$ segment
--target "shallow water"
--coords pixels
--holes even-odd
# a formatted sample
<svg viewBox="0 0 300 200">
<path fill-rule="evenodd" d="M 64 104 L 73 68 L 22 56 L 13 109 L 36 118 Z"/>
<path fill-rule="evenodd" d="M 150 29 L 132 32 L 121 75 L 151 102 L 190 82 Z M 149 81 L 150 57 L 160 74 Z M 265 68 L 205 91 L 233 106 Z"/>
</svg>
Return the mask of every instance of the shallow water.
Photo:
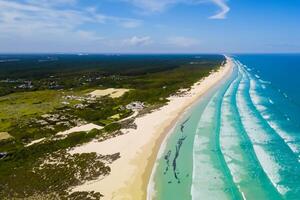
<svg viewBox="0 0 300 200">
<path fill-rule="evenodd" d="M 264 74 L 268 70 L 247 66 L 247 56 L 238 57 L 234 61 L 234 71 L 231 76 L 218 85 L 196 103 L 189 111 L 184 114 L 170 134 L 160 151 L 148 190 L 152 194 L 148 194 L 150 199 L 206 199 L 289 199 L 300 199 L 300 164 L 299 160 L 300 148 L 300 127 L 296 122 L 299 118 L 300 112 L 297 113 L 299 100 L 296 95 L 289 95 L 291 91 L 280 87 L 277 81 L 276 87 L 272 82 L 276 82 Z M 263 64 L 258 58 L 257 65 Z M 251 57 L 252 65 L 255 59 Z"/>
</svg>

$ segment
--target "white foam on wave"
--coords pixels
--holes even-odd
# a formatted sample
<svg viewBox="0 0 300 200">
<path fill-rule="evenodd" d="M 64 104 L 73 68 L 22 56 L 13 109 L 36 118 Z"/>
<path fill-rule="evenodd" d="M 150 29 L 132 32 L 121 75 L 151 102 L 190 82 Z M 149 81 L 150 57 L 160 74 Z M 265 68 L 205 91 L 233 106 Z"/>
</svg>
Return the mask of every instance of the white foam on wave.
<svg viewBox="0 0 300 200">
<path fill-rule="evenodd" d="M 274 104 L 273 100 L 270 98 L 268 99 L 271 104 Z"/>
<path fill-rule="evenodd" d="M 258 130 L 262 127 L 259 124 L 261 123 L 257 118 L 253 116 L 252 111 L 248 108 L 247 104 L 243 98 L 242 95 L 242 90 L 244 90 L 244 87 L 241 83 L 240 85 L 237 94 L 237 103 L 239 112 L 245 128 L 248 133 L 250 133 L 249 136 L 251 140 L 255 143 L 265 144 L 271 141 L 271 137 L 267 134 L 264 133 L 258 134 Z"/>
<path fill-rule="evenodd" d="M 254 150 L 261 165 L 263 169 L 269 178 L 273 185 L 281 194 L 285 194 L 289 189 L 279 184 L 282 180 L 279 173 L 281 166 L 275 160 L 271 155 L 270 152 L 266 151 L 263 147 L 271 141 L 270 137 L 265 131 L 258 118 L 253 114 L 251 110 L 248 106 L 244 96 L 243 95 L 243 91 L 245 88 L 245 86 L 239 86 L 237 96 L 237 102 L 238 110 L 240 114 L 242 123 L 253 145 Z M 247 84 L 247 79 L 245 78 L 241 81 Z M 242 69 L 240 69 L 245 77 L 247 76 Z"/>
<path fill-rule="evenodd" d="M 261 102 L 265 101 L 265 98 L 259 95 L 258 94 L 254 88 L 257 88 L 261 85 L 258 85 L 256 81 L 252 79 L 250 79 L 250 89 L 249 93 L 252 101 L 253 101 L 254 104 L 258 106 L 260 111 L 263 112 L 265 112 L 267 109 L 268 108 L 261 103 Z"/>
<path fill-rule="evenodd" d="M 231 110 L 230 109 L 230 100 L 234 87 L 235 83 L 236 84 L 238 80 L 237 78 L 230 86 L 226 92 L 222 102 L 221 113 L 222 113 L 221 118 L 221 126 L 220 135 L 221 147 L 226 148 L 231 147 L 236 145 L 237 139 L 236 141 L 237 135 L 237 134 L 233 127 L 233 122 L 230 118 L 232 114 Z M 232 152 L 232 157 L 234 157 L 238 159 L 241 159 L 240 155 L 239 155 L 234 152 Z"/>
<path fill-rule="evenodd" d="M 268 122 L 271 128 L 280 135 L 280 136 L 294 153 L 298 155 L 300 154 L 300 144 L 297 143 L 298 140 L 299 142 L 299 138 L 297 138 L 294 136 L 291 135 L 300 135 L 296 133 L 290 133 L 284 130 L 279 124 L 280 123 L 276 123 L 276 121 L 273 121 L 269 120 Z"/>
<path fill-rule="evenodd" d="M 268 120 L 272 118 L 272 114 L 266 113 L 261 115 L 264 116 L 262 117 L 266 120 Z"/>
<path fill-rule="evenodd" d="M 218 169 L 214 167 L 215 165 L 214 161 L 211 158 L 212 150 L 210 144 L 210 137 L 212 133 L 214 116 L 215 111 L 216 107 L 216 98 L 218 94 L 217 92 L 212 98 L 204 110 L 198 124 L 198 126 L 194 141 L 193 154 L 193 172 L 191 192 L 192 198 L 196 200 L 201 199 L 228 199 L 228 195 L 224 190 L 226 186 L 225 185 L 223 174 Z"/>
<path fill-rule="evenodd" d="M 230 108 L 230 99 L 232 95 L 234 88 L 235 84 L 240 80 L 236 79 L 230 86 L 226 92 L 224 97 L 223 100 L 221 110 L 222 115 L 221 115 L 220 138 L 220 142 L 221 150 L 224 156 L 227 165 L 230 170 L 231 175 L 233 178 L 233 180 L 237 185 L 238 190 L 243 194 L 242 187 L 241 189 L 240 184 L 243 179 L 245 171 L 243 169 L 238 163 L 240 163 L 236 161 L 242 161 L 243 157 L 238 150 L 240 147 L 239 133 L 235 130 L 231 116 L 232 114 Z"/>
<path fill-rule="evenodd" d="M 266 81 L 261 79 L 257 79 L 260 80 L 258 81 L 264 84 L 271 84 L 271 82 L 270 81 Z"/>
<path fill-rule="evenodd" d="M 289 141 L 291 142 L 287 142 L 289 146 L 292 150 L 294 152 L 298 154 L 298 158 L 300 155 L 300 147 L 298 142 L 300 141 Z"/>
<path fill-rule="evenodd" d="M 252 100 L 256 102 L 260 101 L 260 99 L 261 97 L 257 95 L 254 95 L 256 94 L 252 91 L 250 91 L 250 95 L 254 96 L 253 97 L 253 99 Z"/>
<path fill-rule="evenodd" d="M 299 154 L 300 152 L 300 145 L 293 145 L 292 147 L 291 143 L 293 143 L 298 139 L 291 135 L 298 135 L 294 133 L 289 133 L 282 128 L 280 124 L 280 121 L 272 119 L 274 115 L 273 115 L 271 111 L 269 111 L 268 107 L 263 105 L 267 102 L 263 100 L 265 99 L 264 98 L 260 96 L 256 90 L 257 86 L 257 83 L 252 78 L 250 81 L 250 96 L 253 103 L 256 108 L 260 113 L 264 120 L 266 120 L 267 124 L 279 135 L 294 153 Z M 272 99 L 268 97 L 268 101 L 271 105 L 275 105 Z"/>
<path fill-rule="evenodd" d="M 248 71 L 251 71 L 251 69 L 245 65 L 242 66 Z"/>
<path fill-rule="evenodd" d="M 269 155 L 267 151 L 265 151 L 263 147 L 259 145 L 253 145 L 254 149 L 262 166 L 263 166 L 265 172 L 270 179 L 271 182 L 282 195 L 287 194 L 285 193 L 289 191 L 289 188 L 280 184 L 281 180 L 282 180 L 279 174 L 281 169 L 281 166 Z"/>
</svg>

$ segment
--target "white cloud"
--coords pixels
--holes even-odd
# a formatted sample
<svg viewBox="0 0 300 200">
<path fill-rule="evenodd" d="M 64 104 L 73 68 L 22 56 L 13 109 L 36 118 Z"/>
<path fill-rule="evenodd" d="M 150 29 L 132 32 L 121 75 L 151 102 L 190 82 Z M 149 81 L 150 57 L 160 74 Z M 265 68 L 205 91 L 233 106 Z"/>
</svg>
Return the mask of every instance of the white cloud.
<svg viewBox="0 0 300 200">
<path fill-rule="evenodd" d="M 21 3 L 21 2 L 5 0 L 0 0 L 0 43 L 4 44 L 8 41 L 17 41 L 21 42 L 30 41 L 33 43 L 48 44 L 49 44 L 49 40 L 55 41 L 60 44 L 82 43 L 94 41 L 98 42 L 104 38 L 94 30 L 87 30 L 82 28 L 82 25 L 89 24 L 89 23 L 101 25 L 110 23 L 127 28 L 133 28 L 139 26 L 142 22 L 139 20 L 128 18 L 123 18 L 107 15 L 100 13 L 94 8 L 88 8 L 73 6 L 59 6 L 67 4 L 75 5 L 77 1 L 73 0 L 27 0 Z M 3 45 L 0 50 L 5 52 Z"/>
<path fill-rule="evenodd" d="M 39 5 L 55 6 L 60 5 L 75 5 L 77 2 L 77 0 L 26 0 L 27 4 L 28 3 Z"/>
<path fill-rule="evenodd" d="M 183 47 L 188 47 L 195 46 L 199 45 L 200 41 L 196 39 L 187 37 L 179 36 L 175 36 L 177 37 L 171 37 L 167 39 L 167 43 L 174 46 Z"/>
<path fill-rule="evenodd" d="M 141 25 L 142 22 L 139 20 L 122 20 L 124 21 L 120 23 L 121 26 L 125 28 L 135 28 Z"/>
<path fill-rule="evenodd" d="M 126 1 L 141 9 L 142 9 L 147 12 L 160 12 L 164 10 L 169 6 L 173 4 L 179 3 L 182 0 L 124 0 Z"/>
<path fill-rule="evenodd" d="M 160 12 L 165 11 L 165 10 L 173 5 L 179 4 L 183 4 L 196 5 L 210 2 L 214 4 L 220 8 L 221 10 L 214 15 L 209 18 L 212 19 L 224 19 L 226 18 L 226 14 L 228 13 L 230 9 L 228 5 L 226 4 L 226 0 L 122 0 L 120 1 L 125 1 L 141 9 L 145 12 Z"/>
<path fill-rule="evenodd" d="M 140 37 L 136 36 L 132 36 L 134 37 L 128 38 L 123 40 L 123 44 L 127 46 L 143 46 L 151 44 L 153 42 L 151 38 L 148 36 Z"/>
<path fill-rule="evenodd" d="M 225 0 L 212 0 L 221 10 L 214 15 L 209 18 L 212 19 L 225 19 L 226 17 L 226 15 L 230 10 L 229 6 L 226 4 Z"/>
<path fill-rule="evenodd" d="M 24 39 L 33 40 L 40 37 L 47 37 L 62 36 L 67 34 L 71 37 L 81 32 L 88 32 L 76 28 L 87 22 L 104 23 L 104 19 L 99 20 L 98 16 L 89 14 L 87 11 L 67 10 L 68 9 L 60 10 L 53 9 L 50 7 L 44 6 L 40 6 L 33 4 L 24 4 L 11 1 L 0 1 L 0 20 L 1 18 L 0 27 L 0 36 L 13 37 L 20 37 Z M 95 38 L 94 36 L 91 38 Z"/>
</svg>

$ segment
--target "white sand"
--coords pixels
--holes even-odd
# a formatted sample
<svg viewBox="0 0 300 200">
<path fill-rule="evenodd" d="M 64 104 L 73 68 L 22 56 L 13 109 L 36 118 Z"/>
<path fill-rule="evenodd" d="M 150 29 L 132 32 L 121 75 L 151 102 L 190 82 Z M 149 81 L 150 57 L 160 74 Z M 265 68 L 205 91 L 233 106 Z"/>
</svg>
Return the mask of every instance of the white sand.
<svg viewBox="0 0 300 200">
<path fill-rule="evenodd" d="M 38 139 L 30 142 L 29 144 L 25 145 L 25 147 L 28 147 L 33 145 L 37 143 L 39 143 L 45 140 L 47 138 L 40 138 L 42 139 Z"/>
<path fill-rule="evenodd" d="M 100 90 L 96 90 L 88 94 L 92 95 L 90 96 L 99 97 L 106 96 L 108 95 L 113 98 L 117 98 L 120 97 L 125 93 L 129 91 L 129 89 L 121 89 L 111 88 L 107 88 L 109 89 Z"/>
<path fill-rule="evenodd" d="M 71 133 L 77 132 L 81 132 L 83 131 L 87 132 L 92 130 L 93 129 L 99 129 L 99 130 L 103 128 L 102 126 L 96 125 L 92 123 L 90 123 L 88 124 L 79 126 L 71 128 L 71 129 L 61 132 L 60 132 L 55 135 L 67 135 Z"/>
<path fill-rule="evenodd" d="M 93 191 L 100 192 L 104 195 L 104 199 L 112 199 L 133 200 L 146 199 L 146 194 L 147 186 L 156 157 L 161 144 L 164 138 L 183 112 L 193 104 L 196 100 L 224 77 L 232 72 L 232 62 L 230 58 L 227 58 L 227 63 L 217 72 L 213 73 L 194 85 L 188 95 L 181 97 L 171 97 L 169 103 L 158 110 L 136 119 L 137 129 L 130 129 L 124 130 L 127 134 L 123 135 L 101 142 L 94 141 L 76 148 L 71 151 L 71 153 L 81 153 L 96 152 L 100 154 L 113 154 L 119 152 L 121 157 L 110 165 L 111 169 L 111 173 L 107 177 L 94 181 L 88 182 L 75 188 L 74 191 Z"/>
<path fill-rule="evenodd" d="M 92 130 L 93 129 L 97 129 L 99 130 L 103 128 L 102 126 L 99 126 L 92 123 L 91 123 L 84 125 L 71 128 L 71 129 L 61 132 L 59 132 L 55 135 L 65 135 L 65 136 L 71 133 L 84 131 L 87 132 Z M 42 139 L 38 139 L 33 141 L 26 145 L 24 146 L 27 147 L 28 147 L 37 143 L 39 143 L 45 140 L 47 138 L 40 138 Z"/>
<path fill-rule="evenodd" d="M 8 133 L 6 132 L 0 132 L 0 141 L 3 140 L 9 139 L 13 137 Z"/>
</svg>

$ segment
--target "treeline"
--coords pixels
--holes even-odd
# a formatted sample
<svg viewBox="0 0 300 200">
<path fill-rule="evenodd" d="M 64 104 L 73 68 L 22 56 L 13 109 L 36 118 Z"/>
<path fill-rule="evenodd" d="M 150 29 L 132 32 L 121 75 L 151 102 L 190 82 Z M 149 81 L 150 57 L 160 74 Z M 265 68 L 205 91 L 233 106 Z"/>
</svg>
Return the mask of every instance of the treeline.
<svg viewBox="0 0 300 200">
<path fill-rule="evenodd" d="M 201 56 L 191 55 L 113 55 L 115 56 L 97 55 L 82 56 L 74 55 L 11 55 L 5 59 L 10 60 L 14 59 L 17 61 L 9 62 L 0 62 L 0 96 L 6 95 L 15 92 L 32 91 L 50 89 L 64 89 L 77 88 L 82 89 L 94 87 L 99 87 L 107 88 L 112 87 L 116 88 L 125 87 L 130 88 L 145 87 L 149 90 L 153 85 L 156 89 L 162 81 L 158 80 L 160 72 L 164 75 L 163 79 L 170 84 L 169 79 L 166 74 L 177 70 L 183 72 L 189 69 L 196 71 L 213 67 L 220 64 L 225 58 L 220 55 L 203 55 Z M 151 74 L 155 75 L 152 78 Z"/>
<path fill-rule="evenodd" d="M 133 76 L 169 70 L 179 67 L 190 62 L 217 62 L 223 59 L 223 56 L 219 55 L 139 55 L 87 55 L 83 56 L 73 55 L 63 55 L 55 54 L 53 55 L 2 55 L 2 60 L 9 60 L 6 62 L 0 62 L 0 79 L 12 78 L 33 79 L 38 79 L 50 76 L 57 76 L 62 77 L 85 73 L 96 72 L 102 73 L 104 75 L 112 75 L 116 74 L 126 76 Z M 7 62 L 12 59 L 14 61 Z"/>
</svg>

